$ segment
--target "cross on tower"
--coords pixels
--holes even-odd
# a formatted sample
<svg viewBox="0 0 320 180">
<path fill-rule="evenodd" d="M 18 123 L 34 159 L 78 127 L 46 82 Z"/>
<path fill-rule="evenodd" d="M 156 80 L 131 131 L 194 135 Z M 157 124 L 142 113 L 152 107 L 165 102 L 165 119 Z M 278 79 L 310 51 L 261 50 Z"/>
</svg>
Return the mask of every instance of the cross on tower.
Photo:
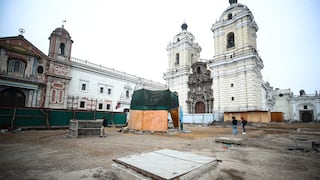
<svg viewBox="0 0 320 180">
<path fill-rule="evenodd" d="M 63 20 L 62 23 L 62 28 L 64 28 L 64 23 L 66 23 L 66 20 Z"/>
<path fill-rule="evenodd" d="M 237 3 L 237 0 L 229 0 L 230 5 L 234 3 Z"/>
<path fill-rule="evenodd" d="M 26 31 L 22 28 L 19 28 L 19 31 L 20 35 L 23 35 L 25 32 Z"/>
</svg>

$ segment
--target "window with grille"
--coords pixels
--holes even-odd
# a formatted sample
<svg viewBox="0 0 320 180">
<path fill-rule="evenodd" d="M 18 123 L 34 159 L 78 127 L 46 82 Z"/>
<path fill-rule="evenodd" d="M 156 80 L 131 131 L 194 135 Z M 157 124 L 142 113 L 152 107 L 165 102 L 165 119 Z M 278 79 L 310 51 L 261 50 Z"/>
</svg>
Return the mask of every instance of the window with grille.
<svg viewBox="0 0 320 180">
<path fill-rule="evenodd" d="M 10 72 L 17 73 L 23 75 L 24 75 L 26 64 L 24 61 L 17 59 L 10 59 L 9 61 L 8 59 L 8 64 L 7 68 L 8 67 L 7 71 Z"/>
</svg>

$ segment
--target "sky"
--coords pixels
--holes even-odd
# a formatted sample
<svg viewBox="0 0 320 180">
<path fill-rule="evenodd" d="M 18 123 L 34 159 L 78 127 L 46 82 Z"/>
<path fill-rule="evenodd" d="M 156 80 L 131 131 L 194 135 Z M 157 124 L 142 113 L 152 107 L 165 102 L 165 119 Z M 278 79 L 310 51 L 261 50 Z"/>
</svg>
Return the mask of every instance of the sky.
<svg viewBox="0 0 320 180">
<path fill-rule="evenodd" d="M 48 38 L 54 29 L 61 26 L 65 19 L 64 27 L 70 34 L 74 42 L 72 48 L 72 56 L 84 60 L 148 79 L 159 82 L 164 84 L 163 75 L 167 69 L 168 58 L 166 47 L 181 30 L 181 26 L 184 21 L 188 24 L 188 31 L 194 35 L 195 39 L 202 48 L 200 59 L 213 59 L 214 53 L 214 42 L 211 27 L 229 5 L 229 0 L 133 0 L 118 0 L 114 1 L 102 0 L 56 0 L 52 1 L 34 0 L 0 0 L 0 38 L 19 35 L 19 28 L 25 29 L 24 37 L 44 53 L 48 55 L 49 43 Z M 269 82 L 272 87 L 282 89 L 291 89 L 297 96 L 300 89 L 304 89 L 307 94 L 315 94 L 315 90 L 320 91 L 320 59 L 318 55 L 320 38 L 320 0 L 238 0 L 238 3 L 247 5 L 253 14 L 259 29 L 257 33 L 257 48 L 265 67 L 261 71 L 264 80 Z"/>
</svg>

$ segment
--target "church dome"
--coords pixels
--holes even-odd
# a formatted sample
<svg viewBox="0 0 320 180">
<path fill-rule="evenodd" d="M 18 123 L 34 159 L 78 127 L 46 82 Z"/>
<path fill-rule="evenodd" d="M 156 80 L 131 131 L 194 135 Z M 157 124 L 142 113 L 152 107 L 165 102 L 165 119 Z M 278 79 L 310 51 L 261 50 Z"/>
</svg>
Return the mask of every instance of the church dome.
<svg viewBox="0 0 320 180">
<path fill-rule="evenodd" d="M 254 27 L 257 32 L 259 28 L 255 22 L 254 17 L 252 13 L 249 8 L 245 5 L 238 3 L 234 0 L 230 0 L 230 5 L 222 14 L 219 19 L 219 21 L 214 24 L 213 25 L 211 29 L 213 31 L 217 29 L 218 28 L 227 26 L 233 23 L 234 24 L 236 24 L 237 21 L 241 22 L 242 25 L 243 23 L 243 19 L 245 19 L 245 23 L 246 22 L 250 23 L 250 26 Z"/>
<path fill-rule="evenodd" d="M 227 20 L 239 14 L 246 13 L 247 15 L 247 13 L 251 15 L 253 17 L 252 13 L 251 12 L 247 6 L 236 2 L 232 2 L 228 8 L 224 11 L 220 17 L 219 21 Z"/>
<path fill-rule="evenodd" d="M 52 36 L 56 36 L 63 37 L 69 39 L 71 39 L 71 37 L 69 33 L 64 27 L 64 26 L 56 28 L 53 32 L 52 32 L 50 37 Z"/>
<path fill-rule="evenodd" d="M 187 30 L 188 26 L 186 22 L 184 22 L 181 26 L 181 32 L 174 37 L 174 42 L 178 42 L 182 40 L 187 39 L 191 41 L 192 43 L 195 39 L 195 38 L 193 34 Z"/>
<path fill-rule="evenodd" d="M 185 22 L 181 25 L 181 29 L 183 30 L 187 30 L 188 26 Z"/>
</svg>

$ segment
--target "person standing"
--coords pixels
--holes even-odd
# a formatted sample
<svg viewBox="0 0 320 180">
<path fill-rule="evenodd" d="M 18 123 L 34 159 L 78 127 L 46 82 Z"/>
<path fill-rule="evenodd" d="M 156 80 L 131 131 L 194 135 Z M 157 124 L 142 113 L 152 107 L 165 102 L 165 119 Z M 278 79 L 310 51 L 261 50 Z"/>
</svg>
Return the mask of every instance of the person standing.
<svg viewBox="0 0 320 180">
<path fill-rule="evenodd" d="M 180 130 L 183 131 L 183 113 L 182 108 L 180 105 L 179 111 L 180 115 L 179 113 L 180 125 Z"/>
<path fill-rule="evenodd" d="M 242 117 L 241 116 L 241 121 L 243 130 L 242 134 L 246 134 L 246 130 L 245 127 L 247 123 L 247 121 Z"/>
<path fill-rule="evenodd" d="M 100 137 L 106 137 L 105 128 L 107 127 L 108 123 L 108 121 L 104 115 L 103 120 L 100 132 Z"/>
<path fill-rule="evenodd" d="M 237 121 L 235 117 L 233 115 L 232 119 L 232 123 L 233 135 L 237 135 L 238 132 L 237 127 Z"/>
</svg>

